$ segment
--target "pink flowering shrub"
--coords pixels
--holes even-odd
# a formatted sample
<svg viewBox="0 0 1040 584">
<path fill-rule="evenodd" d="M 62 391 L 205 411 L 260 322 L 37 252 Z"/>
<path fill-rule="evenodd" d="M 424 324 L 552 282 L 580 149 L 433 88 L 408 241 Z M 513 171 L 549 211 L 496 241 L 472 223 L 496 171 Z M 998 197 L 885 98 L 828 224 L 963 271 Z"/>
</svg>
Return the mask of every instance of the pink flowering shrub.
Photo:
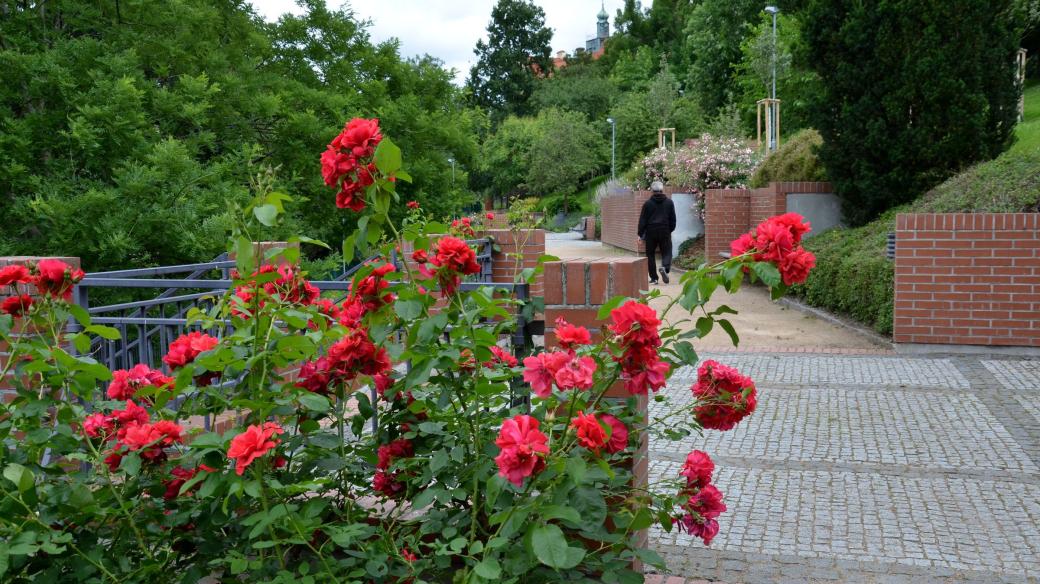
<svg viewBox="0 0 1040 584">
<path fill-rule="evenodd" d="M 734 258 L 681 276 L 682 291 L 660 313 L 643 298 L 613 298 L 600 310 L 601 330 L 556 321 L 556 349 L 516 355 L 502 341 L 515 333 L 518 314 L 530 318 L 538 305 L 463 283 L 480 269 L 474 249 L 412 204 L 402 224 L 392 223 L 389 210 L 401 203 L 396 184 L 409 180 L 399 152 L 375 120 L 352 120 L 321 157 L 329 213 L 359 213 L 363 228 L 344 243 L 346 255 L 390 257 L 391 250 L 411 248 L 411 261 L 398 267 L 380 259 L 361 265 L 343 299 L 325 296 L 295 266 L 299 251 L 287 249 L 256 257 L 252 240 L 279 221 L 287 195 L 263 191 L 241 212 L 229 246 L 237 261 L 233 284 L 214 310 L 189 312 L 190 330 L 172 341 L 156 361 L 110 372 L 90 355 L 92 337 L 118 339 L 119 331 L 99 324 L 67 300 L 82 273 L 57 263 L 0 270 L 5 314 L 0 315 L 0 344 L 10 347 L 0 371 L 15 387 L 0 409 L 3 581 L 165 582 L 511 582 L 642 581 L 633 559 L 664 567 L 656 553 L 640 548 L 635 534 L 656 522 L 710 541 L 726 528 L 720 517 L 729 508 L 709 454 L 692 451 L 680 471 L 660 484 L 635 486 L 631 460 L 647 432 L 676 440 L 697 431 L 730 429 L 755 411 L 755 383 L 739 372 L 712 360 L 701 363 L 691 405 L 679 405 L 663 419 L 648 420 L 638 404 L 650 395 L 667 402 L 661 390 L 675 371 L 699 363 L 691 341 L 718 325 L 735 335 L 722 309 L 705 309 L 714 289 L 736 290 L 745 278 L 761 279 L 779 293 L 812 266 L 797 251 L 808 224 L 786 215 L 757 228 Z M 700 311 L 696 329 L 681 332 L 669 310 Z M 518 272 L 521 280 L 535 276 L 538 269 Z"/>
</svg>

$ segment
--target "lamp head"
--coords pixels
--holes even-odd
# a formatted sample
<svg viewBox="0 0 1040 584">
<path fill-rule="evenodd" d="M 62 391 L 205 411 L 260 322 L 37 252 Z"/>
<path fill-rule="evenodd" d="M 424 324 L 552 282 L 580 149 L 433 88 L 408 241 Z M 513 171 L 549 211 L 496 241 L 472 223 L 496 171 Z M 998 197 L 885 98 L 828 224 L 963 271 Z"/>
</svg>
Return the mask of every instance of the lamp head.
<svg viewBox="0 0 1040 584">
<path fill-rule="evenodd" d="M 765 7 L 765 12 L 772 14 L 776 14 L 780 11 L 778 7 L 770 5 Z"/>
<path fill-rule="evenodd" d="M 608 123 L 613 125 L 615 122 L 613 118 L 607 118 L 606 120 Z"/>
</svg>

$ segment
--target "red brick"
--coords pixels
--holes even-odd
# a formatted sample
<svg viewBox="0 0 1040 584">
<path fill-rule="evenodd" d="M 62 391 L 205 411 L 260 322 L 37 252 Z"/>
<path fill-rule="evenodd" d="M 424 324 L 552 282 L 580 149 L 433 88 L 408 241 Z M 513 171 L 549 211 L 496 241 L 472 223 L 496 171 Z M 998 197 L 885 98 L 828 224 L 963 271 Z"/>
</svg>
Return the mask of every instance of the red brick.
<svg viewBox="0 0 1040 584">
<path fill-rule="evenodd" d="M 577 261 L 565 262 L 566 278 L 566 292 L 565 303 L 569 305 L 585 305 L 587 285 L 586 278 L 586 263 Z"/>
<path fill-rule="evenodd" d="M 550 305 L 563 304 L 564 300 L 563 291 L 563 264 L 560 262 L 549 262 L 544 265 L 544 297 L 546 306 Z"/>
<path fill-rule="evenodd" d="M 610 265 L 607 261 L 595 261 L 590 264 L 589 277 L 589 299 L 591 304 L 603 304 L 609 299 L 608 292 Z"/>
</svg>

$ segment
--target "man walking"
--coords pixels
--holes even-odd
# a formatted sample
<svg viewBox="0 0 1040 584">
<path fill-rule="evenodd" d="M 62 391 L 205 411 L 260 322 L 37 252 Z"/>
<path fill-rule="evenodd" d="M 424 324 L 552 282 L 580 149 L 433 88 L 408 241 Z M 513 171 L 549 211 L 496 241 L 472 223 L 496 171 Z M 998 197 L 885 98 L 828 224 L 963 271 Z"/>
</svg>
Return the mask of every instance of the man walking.
<svg viewBox="0 0 1040 584">
<path fill-rule="evenodd" d="M 661 278 L 665 284 L 669 284 L 669 277 L 672 255 L 671 233 L 676 229 L 676 215 L 673 202 L 664 193 L 663 184 L 659 181 L 654 181 L 651 186 L 652 196 L 644 204 L 641 211 L 638 227 L 638 235 L 640 239 L 645 241 L 646 254 L 648 259 L 648 268 L 650 283 L 656 285 L 658 281 L 658 270 L 655 263 L 655 250 L 660 250 L 662 266 L 659 271 Z"/>
</svg>

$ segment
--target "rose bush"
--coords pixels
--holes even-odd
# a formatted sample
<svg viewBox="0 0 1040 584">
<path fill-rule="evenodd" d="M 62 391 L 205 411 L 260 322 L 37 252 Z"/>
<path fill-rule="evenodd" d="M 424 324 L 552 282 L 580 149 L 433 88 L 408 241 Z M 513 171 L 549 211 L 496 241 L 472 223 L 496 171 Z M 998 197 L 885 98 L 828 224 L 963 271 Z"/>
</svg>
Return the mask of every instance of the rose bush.
<svg viewBox="0 0 1040 584">
<path fill-rule="evenodd" d="M 462 280 L 479 270 L 470 247 L 414 208 L 401 226 L 389 221 L 396 181 L 407 180 L 399 151 L 374 120 L 352 120 L 321 157 L 324 180 L 336 190 L 334 205 L 362 214 L 358 230 L 344 244 L 345 257 L 411 246 L 416 252 L 400 272 L 385 262 L 366 263 L 356 274 L 346 299 L 321 298 L 296 265 L 299 252 L 293 247 L 258 254 L 254 242 L 279 221 L 287 195 L 263 191 L 243 210 L 229 245 L 237 264 L 234 283 L 214 309 L 190 313 L 192 329 L 167 347 L 161 372 L 143 364 L 111 372 L 89 355 L 92 337 L 118 338 L 117 330 L 91 323 L 84 309 L 68 303 L 69 291 L 83 273 L 52 262 L 0 271 L 12 299 L 0 320 L 0 339 L 10 348 L 0 375 L 15 387 L 1 407 L 0 576 L 13 582 L 643 582 L 631 563 L 637 559 L 663 568 L 659 556 L 638 546 L 632 535 L 656 522 L 712 541 L 727 505 L 712 479 L 714 464 L 706 453 L 694 451 L 674 478 L 648 487 L 634 484 L 632 458 L 645 431 L 676 439 L 704 429 L 731 427 L 755 409 L 755 384 L 729 367 L 706 361 L 691 392 L 695 403 L 647 421 L 636 404 L 659 391 L 674 370 L 699 362 L 691 342 L 718 324 L 736 338 L 725 307 L 705 308 L 715 289 L 737 290 L 747 273 L 783 293 L 782 270 L 804 227 L 790 217 L 761 230 L 745 254 L 682 275 L 682 291 L 660 315 L 642 299 L 612 298 L 599 313 L 608 324 L 600 340 L 584 327 L 558 322 L 556 350 L 513 356 L 500 341 L 513 333 L 519 313 L 530 317 L 534 307 L 485 287 L 463 291 Z M 675 307 L 700 313 L 692 328 L 665 314 Z M 203 415 L 233 428 L 222 433 L 202 428 Z M 607 398 L 612 387 L 625 398 Z"/>
</svg>

